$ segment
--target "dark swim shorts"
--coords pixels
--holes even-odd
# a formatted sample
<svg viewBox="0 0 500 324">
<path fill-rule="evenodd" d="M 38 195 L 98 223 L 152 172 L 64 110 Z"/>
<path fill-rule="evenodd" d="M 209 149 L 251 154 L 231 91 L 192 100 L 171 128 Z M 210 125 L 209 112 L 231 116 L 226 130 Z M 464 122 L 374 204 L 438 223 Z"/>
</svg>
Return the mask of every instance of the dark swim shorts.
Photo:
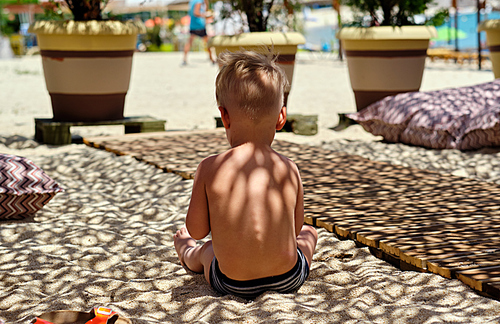
<svg viewBox="0 0 500 324">
<path fill-rule="evenodd" d="M 199 29 L 195 30 L 190 30 L 190 34 L 197 35 L 195 36 L 203 37 L 207 36 L 206 29 Z"/>
<path fill-rule="evenodd" d="M 307 278 L 309 274 L 309 267 L 307 261 L 299 248 L 297 248 L 298 257 L 297 262 L 291 270 L 281 275 L 243 281 L 235 280 L 229 278 L 220 271 L 217 259 L 214 256 L 210 269 L 210 284 L 216 291 L 222 294 L 229 294 L 247 299 L 253 299 L 266 291 L 276 291 L 282 293 L 290 293 L 294 292 L 300 288 Z"/>
</svg>

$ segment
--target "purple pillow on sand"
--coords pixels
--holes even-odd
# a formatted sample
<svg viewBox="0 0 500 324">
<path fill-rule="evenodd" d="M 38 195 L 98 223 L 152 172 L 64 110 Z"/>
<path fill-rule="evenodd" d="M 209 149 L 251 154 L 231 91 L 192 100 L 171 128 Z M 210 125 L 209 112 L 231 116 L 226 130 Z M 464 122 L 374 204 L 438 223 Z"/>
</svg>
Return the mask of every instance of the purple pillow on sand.
<svg viewBox="0 0 500 324">
<path fill-rule="evenodd" d="M 56 194 L 64 190 L 40 168 L 31 161 L 23 157 L 5 154 L 0 154 L 0 220 L 11 219 L 21 219 L 26 215 L 35 213 L 39 210 L 53 198 Z"/>
<path fill-rule="evenodd" d="M 455 149 L 464 150 L 477 149 L 489 146 L 500 146 L 500 78 L 492 82 L 472 86 L 433 91 L 404 93 L 387 97 L 372 104 L 359 112 L 346 115 L 362 125 L 365 130 L 375 135 L 380 135 L 390 142 L 398 142 L 437 149 Z"/>
</svg>

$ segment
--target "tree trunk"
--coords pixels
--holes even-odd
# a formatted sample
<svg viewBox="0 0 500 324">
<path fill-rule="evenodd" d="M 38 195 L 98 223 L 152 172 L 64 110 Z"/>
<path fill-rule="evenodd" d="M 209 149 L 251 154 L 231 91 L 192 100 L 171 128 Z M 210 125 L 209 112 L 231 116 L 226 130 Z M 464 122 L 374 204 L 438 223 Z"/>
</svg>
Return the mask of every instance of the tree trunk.
<svg viewBox="0 0 500 324">
<path fill-rule="evenodd" d="M 81 1 L 73 0 L 65 0 L 65 1 L 72 13 L 75 21 L 100 20 L 102 20 L 101 11 L 101 0 L 85 0 Z"/>
<path fill-rule="evenodd" d="M 242 8 L 246 14 L 249 27 L 250 31 L 253 32 L 265 31 L 266 27 L 264 23 L 264 18 L 262 14 L 264 3 L 263 5 L 263 0 L 258 0 L 256 1 L 243 1 Z"/>
</svg>

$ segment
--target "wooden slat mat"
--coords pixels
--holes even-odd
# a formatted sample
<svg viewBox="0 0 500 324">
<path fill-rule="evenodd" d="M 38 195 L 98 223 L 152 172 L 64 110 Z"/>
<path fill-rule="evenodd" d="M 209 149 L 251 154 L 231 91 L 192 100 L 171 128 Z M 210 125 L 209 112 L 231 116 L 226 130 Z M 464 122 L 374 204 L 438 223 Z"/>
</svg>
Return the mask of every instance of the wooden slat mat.
<svg viewBox="0 0 500 324">
<path fill-rule="evenodd" d="M 343 238 L 355 240 L 358 244 L 369 247 L 375 255 L 403 269 L 434 272 L 448 278 L 457 278 L 483 294 L 500 300 L 500 187 L 495 184 L 422 170 L 373 161 L 357 156 L 325 150 L 318 147 L 276 141 L 273 145 L 275 150 L 295 161 L 299 167 L 304 184 L 306 223 L 325 228 Z M 174 133 L 130 135 L 113 138 L 92 138 L 83 140 L 89 145 L 121 154 L 128 154 L 167 171 L 177 173 L 187 179 L 192 178 L 198 164 L 205 157 L 222 152 L 229 148 L 223 132 Z"/>
</svg>

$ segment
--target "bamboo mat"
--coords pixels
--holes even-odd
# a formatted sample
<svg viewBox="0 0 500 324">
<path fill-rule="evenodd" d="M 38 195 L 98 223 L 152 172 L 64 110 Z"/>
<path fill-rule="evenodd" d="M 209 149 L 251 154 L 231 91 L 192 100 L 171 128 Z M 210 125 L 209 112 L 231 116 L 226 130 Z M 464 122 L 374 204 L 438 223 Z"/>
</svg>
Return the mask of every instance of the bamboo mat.
<svg viewBox="0 0 500 324">
<path fill-rule="evenodd" d="M 342 238 L 355 240 L 359 246 L 368 246 L 373 254 L 402 269 L 436 273 L 447 278 L 457 278 L 482 294 L 500 300 L 500 185 L 428 171 L 371 161 L 361 157 L 283 141 L 274 141 L 273 148 L 278 152 L 294 160 L 300 169 L 304 187 L 305 222 L 311 225 L 322 227 Z M 131 155 L 142 161 L 152 164 L 168 172 L 176 173 L 187 179 L 192 179 L 197 166 L 204 157 L 223 152 L 229 148 L 223 132 L 217 131 L 173 132 L 130 135 L 115 137 L 85 138 L 84 142 L 90 146 L 104 149 L 122 155 Z"/>
</svg>

